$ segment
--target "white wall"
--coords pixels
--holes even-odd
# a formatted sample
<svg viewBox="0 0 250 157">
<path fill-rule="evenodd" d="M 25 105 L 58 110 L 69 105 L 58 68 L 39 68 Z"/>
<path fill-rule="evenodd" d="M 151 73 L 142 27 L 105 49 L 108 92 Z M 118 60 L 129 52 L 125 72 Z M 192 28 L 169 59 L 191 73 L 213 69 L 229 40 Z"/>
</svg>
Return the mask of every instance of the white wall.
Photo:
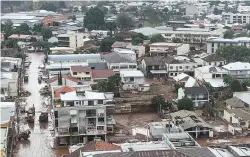
<svg viewBox="0 0 250 157">
<path fill-rule="evenodd" d="M 177 48 L 177 55 L 183 55 L 187 54 L 190 50 L 190 45 L 188 44 L 184 44 L 180 46 Z"/>
<path fill-rule="evenodd" d="M 223 118 L 226 120 L 230 123 L 230 117 L 232 117 L 232 123 L 236 123 L 239 124 L 239 120 L 233 116 L 233 115 L 229 113 L 225 110 L 224 109 L 224 114 Z"/>
</svg>

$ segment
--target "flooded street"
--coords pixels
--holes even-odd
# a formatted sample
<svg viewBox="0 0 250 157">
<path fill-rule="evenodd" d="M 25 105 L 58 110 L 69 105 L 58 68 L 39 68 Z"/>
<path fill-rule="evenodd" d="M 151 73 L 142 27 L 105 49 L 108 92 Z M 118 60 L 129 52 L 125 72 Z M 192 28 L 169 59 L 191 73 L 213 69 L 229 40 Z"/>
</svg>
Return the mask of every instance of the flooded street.
<svg viewBox="0 0 250 157">
<path fill-rule="evenodd" d="M 15 156 L 18 157 L 60 157 L 62 153 L 63 154 L 68 152 L 63 152 L 60 150 L 56 150 L 51 148 L 49 143 L 48 136 L 50 134 L 48 128 L 48 123 L 45 123 L 40 125 L 39 120 L 39 116 L 42 111 L 47 111 L 46 107 L 42 105 L 44 100 L 43 99 L 39 92 L 40 89 L 46 85 L 44 84 L 39 84 L 38 81 L 38 74 L 40 69 L 38 67 L 42 64 L 44 55 L 43 53 L 30 53 L 28 59 L 26 60 L 31 61 L 31 64 L 27 71 L 28 71 L 29 77 L 29 81 L 23 85 L 24 89 L 28 91 L 32 94 L 27 98 L 27 101 L 26 110 L 34 104 L 35 110 L 35 120 L 34 125 L 28 125 L 23 116 L 20 119 L 20 131 L 27 129 L 30 129 L 31 133 L 29 139 L 26 141 L 19 141 L 15 152 L 16 152 Z"/>
</svg>

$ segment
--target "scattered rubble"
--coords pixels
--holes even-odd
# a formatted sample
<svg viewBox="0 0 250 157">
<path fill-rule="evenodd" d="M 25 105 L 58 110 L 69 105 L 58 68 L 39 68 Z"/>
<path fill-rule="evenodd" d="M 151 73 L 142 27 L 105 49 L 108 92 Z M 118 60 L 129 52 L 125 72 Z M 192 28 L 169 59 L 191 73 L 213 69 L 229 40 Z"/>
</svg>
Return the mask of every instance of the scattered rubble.
<svg viewBox="0 0 250 157">
<path fill-rule="evenodd" d="M 50 96 L 51 92 L 51 88 L 48 86 L 46 86 L 39 91 L 42 96 Z"/>
</svg>

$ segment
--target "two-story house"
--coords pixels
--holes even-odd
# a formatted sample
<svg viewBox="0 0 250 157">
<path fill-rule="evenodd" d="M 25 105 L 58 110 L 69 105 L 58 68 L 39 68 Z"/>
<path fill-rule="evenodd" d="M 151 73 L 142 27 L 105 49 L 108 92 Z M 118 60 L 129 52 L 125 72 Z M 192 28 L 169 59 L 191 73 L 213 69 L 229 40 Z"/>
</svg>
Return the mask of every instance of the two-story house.
<svg viewBox="0 0 250 157">
<path fill-rule="evenodd" d="M 168 76 L 172 78 L 173 77 L 179 75 L 177 74 L 185 73 L 189 75 L 190 76 L 194 76 L 194 71 L 195 67 L 201 66 L 198 63 L 191 59 L 185 56 L 167 56 L 165 60 L 167 72 L 168 72 Z"/>
<path fill-rule="evenodd" d="M 165 57 L 163 56 L 156 56 L 152 57 L 144 57 L 142 61 L 141 62 L 141 66 L 142 70 L 146 77 L 155 77 L 155 76 L 159 77 L 163 77 L 167 76 L 167 74 L 165 62 Z"/>
<path fill-rule="evenodd" d="M 189 98 L 193 101 L 194 107 L 202 106 L 204 104 L 209 102 L 209 94 L 208 90 L 204 87 L 186 87 L 183 89 L 184 88 L 179 88 L 178 91 L 178 100 L 179 100 L 185 97 Z"/>
<path fill-rule="evenodd" d="M 223 66 L 224 69 L 225 67 L 226 71 L 227 69 L 229 73 L 232 77 L 237 78 L 249 78 L 250 76 L 250 63 L 246 62 L 234 62 Z"/>
<path fill-rule="evenodd" d="M 178 55 L 182 55 L 186 54 L 190 51 L 190 47 L 189 44 L 175 43 L 153 43 L 151 44 L 150 45 L 150 55 L 153 56 L 164 55 L 162 56 L 170 54 Z"/>
<path fill-rule="evenodd" d="M 79 80 L 91 80 L 91 69 L 90 67 L 78 66 L 71 66 L 70 71 L 71 76 L 78 79 Z"/>
<path fill-rule="evenodd" d="M 211 54 L 201 59 L 204 61 L 203 65 L 207 65 L 218 66 L 222 66 L 226 64 L 226 59 L 216 54 Z"/>
<path fill-rule="evenodd" d="M 12 97 L 16 97 L 17 95 L 17 91 L 18 91 L 17 87 L 18 73 L 16 72 L 1 72 L 1 95 L 2 95 L 6 98 Z"/>
<path fill-rule="evenodd" d="M 63 93 L 60 94 L 60 99 L 56 100 L 54 107 L 54 117 L 52 117 L 54 125 L 55 130 L 55 136 L 57 139 L 57 145 L 60 146 L 70 145 L 80 143 L 85 143 L 94 140 L 95 138 L 99 138 L 106 141 L 107 126 L 106 109 L 106 98 L 104 93 L 101 93 L 89 91 L 80 91 L 82 92 L 74 91 L 71 92 Z"/>
<path fill-rule="evenodd" d="M 133 71 L 131 70 L 137 70 L 137 65 L 136 61 L 134 61 L 130 59 L 126 58 L 118 53 L 112 52 L 113 53 L 108 53 L 110 54 L 103 55 L 103 59 L 107 62 L 108 69 L 113 69 L 113 70 L 115 74 L 119 75 L 120 71 L 126 70 L 125 71 L 129 70 Z"/>
<path fill-rule="evenodd" d="M 141 71 L 137 70 L 133 70 L 135 71 L 120 71 L 120 74 L 122 85 L 123 83 L 122 88 L 124 90 L 133 90 L 144 91 L 148 91 L 150 89 L 150 85 L 146 83 L 145 84 L 144 75 Z"/>
<path fill-rule="evenodd" d="M 137 59 L 143 57 L 145 54 L 145 46 L 141 45 L 129 45 L 125 48 L 133 51 L 136 53 L 136 57 Z"/>
<path fill-rule="evenodd" d="M 221 67 L 212 66 L 208 65 L 210 66 L 205 66 L 197 68 L 195 68 L 195 78 L 200 81 L 202 82 L 206 82 L 210 84 L 211 86 L 216 88 L 217 87 L 224 87 L 226 86 L 223 80 L 223 77 L 230 73 L 225 69 Z"/>
<path fill-rule="evenodd" d="M 137 57 L 136 59 L 136 54 L 133 50 L 125 49 L 118 48 L 114 48 L 114 52 L 118 54 L 122 57 L 133 61 L 136 61 Z"/>
</svg>

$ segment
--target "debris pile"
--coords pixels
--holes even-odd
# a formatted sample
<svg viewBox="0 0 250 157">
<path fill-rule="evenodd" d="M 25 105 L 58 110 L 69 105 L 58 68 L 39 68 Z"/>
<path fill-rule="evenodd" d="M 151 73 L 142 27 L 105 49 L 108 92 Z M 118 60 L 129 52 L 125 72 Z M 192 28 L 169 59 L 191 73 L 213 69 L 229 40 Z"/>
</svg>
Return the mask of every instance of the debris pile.
<svg viewBox="0 0 250 157">
<path fill-rule="evenodd" d="M 21 90 L 20 92 L 20 96 L 23 97 L 28 97 L 32 94 L 28 91 Z"/>
<path fill-rule="evenodd" d="M 51 88 L 48 86 L 46 86 L 39 91 L 42 96 L 50 96 L 51 92 Z"/>
</svg>

